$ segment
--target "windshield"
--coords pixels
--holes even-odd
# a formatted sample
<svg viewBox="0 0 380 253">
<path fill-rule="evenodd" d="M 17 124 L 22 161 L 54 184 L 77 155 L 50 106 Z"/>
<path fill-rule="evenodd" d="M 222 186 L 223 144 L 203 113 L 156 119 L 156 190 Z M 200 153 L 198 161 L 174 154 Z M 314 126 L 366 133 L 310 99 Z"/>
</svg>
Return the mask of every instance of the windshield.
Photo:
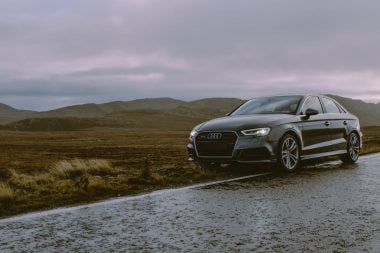
<svg viewBox="0 0 380 253">
<path fill-rule="evenodd" d="M 249 101 L 244 104 L 231 113 L 230 115 L 239 115 L 262 114 L 295 114 L 297 109 L 298 105 L 302 98 L 302 96 L 277 96 L 273 97 L 266 97 L 256 98 Z"/>
</svg>

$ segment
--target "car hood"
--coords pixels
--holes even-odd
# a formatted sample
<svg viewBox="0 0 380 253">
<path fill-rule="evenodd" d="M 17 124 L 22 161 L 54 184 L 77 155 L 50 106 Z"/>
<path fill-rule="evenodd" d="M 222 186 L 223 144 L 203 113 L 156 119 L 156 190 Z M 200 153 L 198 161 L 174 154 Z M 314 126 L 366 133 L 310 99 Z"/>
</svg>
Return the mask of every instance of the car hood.
<svg viewBox="0 0 380 253">
<path fill-rule="evenodd" d="M 197 131 L 219 131 L 223 130 L 234 131 L 239 131 L 249 129 L 264 127 L 272 127 L 277 125 L 284 124 L 297 121 L 298 117 L 294 115 L 284 114 L 258 114 L 254 115 L 244 115 L 228 116 L 214 119 L 203 123 L 196 128 Z"/>
</svg>

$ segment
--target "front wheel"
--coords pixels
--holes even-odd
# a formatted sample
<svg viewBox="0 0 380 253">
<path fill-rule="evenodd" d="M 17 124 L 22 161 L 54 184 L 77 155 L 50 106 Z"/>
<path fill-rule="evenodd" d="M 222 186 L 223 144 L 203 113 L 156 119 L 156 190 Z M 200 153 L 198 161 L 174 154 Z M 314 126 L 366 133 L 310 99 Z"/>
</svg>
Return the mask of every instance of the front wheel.
<svg viewBox="0 0 380 253">
<path fill-rule="evenodd" d="M 277 165 L 282 171 L 289 172 L 296 170 L 299 164 L 300 158 L 300 150 L 299 145 L 297 140 L 293 135 L 287 134 L 282 139 L 279 146 L 279 150 L 277 158 Z"/>
<path fill-rule="evenodd" d="M 358 160 L 360 152 L 360 141 L 359 137 L 356 133 L 352 133 L 348 136 L 347 141 L 347 153 L 343 155 L 340 156 L 340 159 L 345 163 L 353 164 L 354 163 Z"/>
</svg>

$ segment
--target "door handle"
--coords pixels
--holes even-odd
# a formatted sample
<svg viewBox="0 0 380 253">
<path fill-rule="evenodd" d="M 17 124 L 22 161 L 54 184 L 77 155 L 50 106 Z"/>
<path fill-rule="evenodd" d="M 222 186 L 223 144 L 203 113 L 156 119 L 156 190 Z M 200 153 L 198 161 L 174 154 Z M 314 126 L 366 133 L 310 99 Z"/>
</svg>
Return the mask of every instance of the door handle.
<svg viewBox="0 0 380 253">
<path fill-rule="evenodd" d="M 347 125 L 347 121 L 343 121 L 343 124 L 346 125 Z"/>
<path fill-rule="evenodd" d="M 330 124 L 327 120 L 324 124 L 325 126 L 329 126 Z"/>
</svg>

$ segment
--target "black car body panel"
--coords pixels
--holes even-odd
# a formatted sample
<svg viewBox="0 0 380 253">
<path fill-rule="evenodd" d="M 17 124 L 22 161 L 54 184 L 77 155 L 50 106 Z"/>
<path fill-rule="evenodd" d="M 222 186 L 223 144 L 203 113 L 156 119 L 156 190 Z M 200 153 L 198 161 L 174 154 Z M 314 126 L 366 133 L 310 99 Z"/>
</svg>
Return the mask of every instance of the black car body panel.
<svg viewBox="0 0 380 253">
<path fill-rule="evenodd" d="M 347 153 L 347 136 L 352 132 L 356 132 L 360 138 L 360 148 L 362 145 L 362 135 L 358 118 L 349 112 L 336 101 L 328 97 L 321 95 L 302 95 L 297 107 L 294 113 L 255 114 L 247 115 L 229 115 L 202 123 L 193 129 L 195 136 L 190 137 L 188 148 L 190 159 L 195 160 L 214 162 L 224 162 L 228 163 L 233 162 L 245 163 L 266 162 L 277 162 L 278 143 L 285 134 L 290 133 L 296 136 L 301 148 L 301 159 L 307 159 L 330 155 L 338 155 Z M 264 136 L 247 136 L 241 132 L 248 129 L 260 129 L 262 128 L 270 128 L 269 134 Z M 321 107 L 319 114 L 308 116 L 305 115 L 306 108 L 312 101 L 315 105 L 319 101 Z M 330 104 L 325 106 L 322 99 Z M 220 139 L 211 139 L 220 136 Z M 335 112 L 330 113 L 331 109 Z M 335 104 L 338 109 L 333 106 Z"/>
</svg>

